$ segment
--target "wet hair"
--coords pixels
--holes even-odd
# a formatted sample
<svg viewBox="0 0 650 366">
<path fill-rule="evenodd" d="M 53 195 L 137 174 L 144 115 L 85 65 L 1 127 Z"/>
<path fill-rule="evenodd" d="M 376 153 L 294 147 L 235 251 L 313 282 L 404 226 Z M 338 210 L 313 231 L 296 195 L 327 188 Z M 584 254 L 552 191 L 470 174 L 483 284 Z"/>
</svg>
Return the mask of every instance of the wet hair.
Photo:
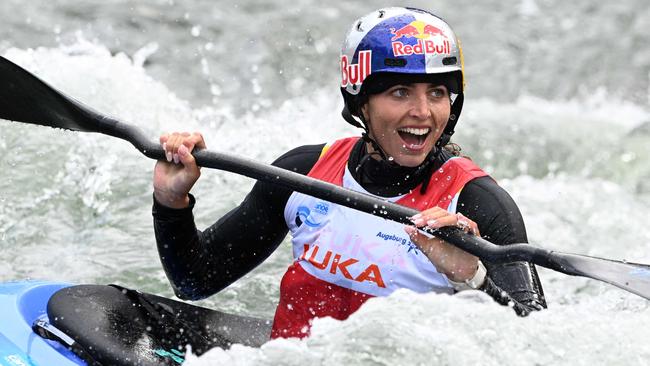
<svg viewBox="0 0 650 366">
<path fill-rule="evenodd" d="M 461 153 L 462 149 L 461 146 L 453 142 L 450 142 L 442 148 L 454 156 L 457 156 L 466 158 L 470 160 L 472 160 L 470 156 L 464 155 Z"/>
</svg>

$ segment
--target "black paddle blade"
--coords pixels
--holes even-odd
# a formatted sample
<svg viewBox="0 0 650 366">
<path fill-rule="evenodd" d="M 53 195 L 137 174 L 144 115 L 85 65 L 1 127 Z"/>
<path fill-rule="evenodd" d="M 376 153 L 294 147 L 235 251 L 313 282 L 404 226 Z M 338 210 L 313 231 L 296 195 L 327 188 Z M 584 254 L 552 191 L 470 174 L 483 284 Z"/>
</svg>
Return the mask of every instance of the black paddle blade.
<svg viewBox="0 0 650 366">
<path fill-rule="evenodd" d="M 564 253 L 552 252 L 554 265 L 549 268 L 558 270 L 566 274 L 585 277 L 600 280 L 650 300 L 650 265 L 618 261 L 594 257 Z"/>
<path fill-rule="evenodd" d="M 58 91 L 27 71 L 0 55 L 0 118 L 15 121 L 77 131 L 92 132 L 100 132 L 101 124 L 94 118 L 97 114 L 80 103 Z"/>
<path fill-rule="evenodd" d="M 131 142 L 140 152 L 153 159 L 164 159 L 164 152 L 157 142 L 150 141 L 139 129 L 99 113 L 57 90 L 24 69 L 0 55 L 0 119 L 4 119 L 38 125 L 83 132 L 91 132 L 100 133 L 116 137 Z"/>
</svg>

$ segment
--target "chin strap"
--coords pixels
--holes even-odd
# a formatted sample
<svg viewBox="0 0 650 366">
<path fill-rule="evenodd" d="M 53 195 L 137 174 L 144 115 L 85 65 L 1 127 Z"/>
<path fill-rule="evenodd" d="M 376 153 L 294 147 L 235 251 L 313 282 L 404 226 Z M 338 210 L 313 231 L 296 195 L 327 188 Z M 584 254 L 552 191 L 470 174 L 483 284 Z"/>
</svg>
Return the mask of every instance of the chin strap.
<svg viewBox="0 0 650 366">
<path fill-rule="evenodd" d="M 387 155 L 378 143 L 374 139 L 369 136 L 369 129 L 365 127 L 365 121 L 364 123 L 364 131 L 362 134 L 362 140 L 367 143 L 370 143 L 373 148 L 373 151 L 364 156 L 359 162 L 356 167 L 355 170 L 357 173 L 369 159 L 374 155 L 378 155 L 384 163 L 393 166 L 399 165 L 393 161 L 395 160 L 387 156 Z"/>
<path fill-rule="evenodd" d="M 371 144 L 373 148 L 374 152 L 369 154 L 362 159 L 356 168 L 357 172 L 363 164 L 367 159 L 367 157 L 377 153 L 383 160 L 389 160 L 383 150 L 376 141 L 369 136 L 370 131 L 369 128 L 369 124 L 365 120 L 362 115 L 359 115 L 358 119 L 353 116 L 349 108 L 347 102 L 343 108 L 341 113 L 343 118 L 349 123 L 354 126 L 363 129 L 362 138 L 364 141 Z M 345 98 L 345 92 L 344 95 Z"/>
<path fill-rule="evenodd" d="M 366 130 L 366 131 L 362 133 L 362 138 L 365 142 L 370 143 L 373 149 L 373 152 L 369 153 L 369 157 L 371 155 L 379 155 L 381 158 L 383 160 L 390 164 L 397 164 L 394 162 L 394 158 L 388 156 L 383 149 L 376 140 L 370 137 L 368 130 Z"/>
<path fill-rule="evenodd" d="M 390 165 L 398 165 L 392 157 L 388 156 L 385 151 L 379 144 L 376 140 L 370 137 L 370 124 L 365 119 L 362 114 L 360 114 L 358 123 L 364 131 L 362 134 L 362 138 L 365 142 L 370 143 L 374 151 L 368 154 L 368 156 L 375 154 L 379 155 L 383 161 Z M 362 159 L 362 162 L 365 162 L 365 159 Z M 353 118 L 352 116 L 349 117 Z"/>
</svg>

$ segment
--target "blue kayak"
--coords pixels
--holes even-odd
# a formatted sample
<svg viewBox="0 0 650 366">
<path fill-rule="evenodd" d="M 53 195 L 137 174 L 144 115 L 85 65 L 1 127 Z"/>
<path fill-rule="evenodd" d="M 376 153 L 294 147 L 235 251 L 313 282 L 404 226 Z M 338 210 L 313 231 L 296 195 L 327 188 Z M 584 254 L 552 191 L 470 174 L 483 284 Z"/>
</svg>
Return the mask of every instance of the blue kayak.
<svg viewBox="0 0 650 366">
<path fill-rule="evenodd" d="M 186 348 L 190 345 L 193 353 L 199 355 L 214 347 L 228 348 L 235 343 L 258 347 L 269 339 L 271 322 L 267 320 L 229 314 L 150 294 L 143 293 L 115 285 L 73 285 L 65 283 L 37 281 L 0 283 L 0 365 L 55 365 L 60 366 L 85 365 L 178 365 L 183 362 Z"/>
<path fill-rule="evenodd" d="M 0 365 L 57 365 L 61 366 L 76 365 L 85 365 L 86 363 L 66 347 L 59 342 L 42 338 L 32 331 L 32 325 L 39 321 L 49 325 L 49 320 L 46 312 L 47 302 L 54 293 L 63 288 L 71 286 L 69 284 L 37 281 L 8 282 L 0 285 Z"/>
</svg>

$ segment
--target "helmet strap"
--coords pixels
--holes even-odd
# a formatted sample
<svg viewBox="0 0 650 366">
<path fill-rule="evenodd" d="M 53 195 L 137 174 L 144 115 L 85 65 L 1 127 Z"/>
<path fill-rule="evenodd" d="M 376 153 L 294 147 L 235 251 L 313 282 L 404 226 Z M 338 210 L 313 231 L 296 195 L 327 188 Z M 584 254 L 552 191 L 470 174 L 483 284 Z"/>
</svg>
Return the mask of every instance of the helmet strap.
<svg viewBox="0 0 650 366">
<path fill-rule="evenodd" d="M 449 118 L 446 126 L 441 136 L 438 140 L 435 145 L 437 149 L 441 149 L 448 144 L 451 138 L 455 131 L 454 130 L 462 109 L 464 100 L 464 94 L 460 92 L 453 101 L 451 105 L 451 109 Z"/>
<path fill-rule="evenodd" d="M 379 156 L 381 160 L 386 161 L 384 162 L 389 163 L 393 162 L 386 157 L 386 155 L 376 141 L 369 136 L 367 128 L 366 129 L 364 125 L 364 130 L 365 130 L 362 134 L 362 139 L 366 144 L 369 143 L 373 146 L 373 151 L 365 155 L 359 162 L 355 168 L 355 173 L 361 170 L 363 166 L 372 156 L 377 155 Z"/>
<path fill-rule="evenodd" d="M 388 157 L 388 156 L 378 143 L 366 132 L 362 132 L 362 138 L 365 142 L 370 143 L 374 151 L 369 154 L 369 155 L 374 154 L 378 155 L 382 158 L 381 159 L 391 163 L 395 160 Z"/>
<path fill-rule="evenodd" d="M 359 118 L 363 127 L 364 131 L 362 134 L 362 138 L 365 142 L 370 143 L 374 151 L 368 155 L 377 154 L 381 157 L 381 159 L 385 161 L 389 164 L 395 164 L 394 159 L 389 157 L 384 150 L 376 140 L 370 136 L 371 134 L 371 126 L 369 122 L 364 118 L 363 113 L 359 113 Z"/>
<path fill-rule="evenodd" d="M 367 130 L 363 123 L 356 119 L 352 114 L 346 102 L 342 110 L 341 114 L 345 121 L 356 127 L 361 128 L 365 130 Z"/>
<path fill-rule="evenodd" d="M 359 121 L 355 120 L 358 124 L 364 131 L 361 136 L 363 141 L 368 144 L 369 143 L 372 147 L 373 152 L 370 152 L 361 159 L 354 170 L 358 172 L 369 159 L 373 156 L 379 156 L 381 160 L 390 165 L 398 166 L 398 164 L 385 153 L 384 149 L 380 146 L 378 142 L 370 136 L 370 125 L 365 119 L 361 113 L 359 116 Z M 353 118 L 351 114 L 349 118 Z M 346 107 L 344 111 L 347 109 Z"/>
</svg>

